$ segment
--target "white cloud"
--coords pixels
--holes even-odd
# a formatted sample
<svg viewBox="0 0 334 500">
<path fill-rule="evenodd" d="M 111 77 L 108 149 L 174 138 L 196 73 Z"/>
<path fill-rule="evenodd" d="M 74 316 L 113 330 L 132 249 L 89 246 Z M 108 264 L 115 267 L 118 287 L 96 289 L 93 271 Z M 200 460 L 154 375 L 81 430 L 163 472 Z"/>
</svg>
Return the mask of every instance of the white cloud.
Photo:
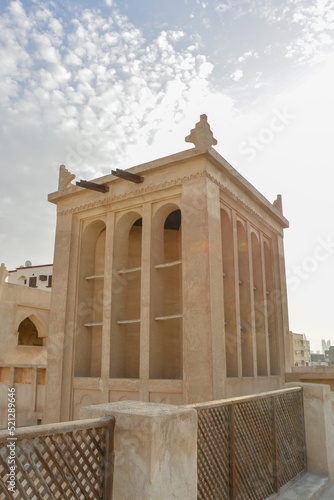
<svg viewBox="0 0 334 500">
<path fill-rule="evenodd" d="M 255 51 L 251 50 L 250 50 L 246 52 L 245 52 L 238 58 L 238 62 L 241 63 L 245 61 L 250 58 L 254 58 L 258 59 L 259 57 L 259 53 Z"/>
<path fill-rule="evenodd" d="M 231 76 L 232 79 L 237 82 L 238 81 L 243 77 L 243 71 L 241 69 L 237 69 Z"/>
<path fill-rule="evenodd" d="M 219 3 L 219 4 L 215 6 L 215 11 L 219 13 L 223 14 L 228 11 L 232 9 L 232 5 L 228 3 Z"/>
<path fill-rule="evenodd" d="M 316 62 L 323 59 L 323 55 L 334 46 L 333 32 L 334 26 L 334 3 L 330 0 L 292 0 L 287 7 L 285 3 L 276 4 L 271 0 L 262 8 L 262 4 L 256 3 L 257 12 L 273 24 L 289 25 L 294 35 L 291 41 L 287 43 L 286 52 L 286 57 L 295 57 L 300 63 L 309 62 Z"/>
<path fill-rule="evenodd" d="M 186 35 L 182 30 L 166 29 L 148 43 L 142 33 L 114 8 L 108 18 L 96 10 L 85 10 L 74 19 L 67 18 L 65 23 L 51 11 L 37 3 L 28 8 L 18 1 L 11 1 L 8 9 L 0 17 L 0 54 L 2 58 L 0 100 L 6 107 L 0 108 L 3 151 L 0 170 L 7 172 L 8 180 L 5 184 L 12 194 L 13 202 L 10 207 L 0 195 L 0 203 L 2 234 L 12 234 L 1 251 L 9 257 L 9 265 L 14 267 L 26 258 L 41 254 L 45 249 L 43 241 L 33 253 L 29 242 L 21 252 L 15 236 L 10 231 L 11 227 L 22 226 L 22 220 L 26 221 L 19 235 L 26 241 L 31 240 L 33 221 L 38 220 L 37 227 L 52 228 L 54 207 L 45 203 L 46 194 L 55 190 L 57 186 L 58 165 L 63 163 L 79 177 L 90 178 L 109 172 L 112 166 L 130 166 L 132 162 L 174 152 L 170 138 L 176 132 L 171 124 L 181 123 L 187 112 L 193 112 L 209 89 L 208 78 L 214 67 Z M 153 145 L 159 128 L 166 132 L 159 151 Z M 182 141 L 190 127 L 185 126 L 181 136 Z M 17 247 L 16 258 L 19 262 L 13 260 L 13 247 Z M 168 131 L 160 125 L 169 122 Z M 52 238 L 48 244 L 52 254 Z"/>
</svg>

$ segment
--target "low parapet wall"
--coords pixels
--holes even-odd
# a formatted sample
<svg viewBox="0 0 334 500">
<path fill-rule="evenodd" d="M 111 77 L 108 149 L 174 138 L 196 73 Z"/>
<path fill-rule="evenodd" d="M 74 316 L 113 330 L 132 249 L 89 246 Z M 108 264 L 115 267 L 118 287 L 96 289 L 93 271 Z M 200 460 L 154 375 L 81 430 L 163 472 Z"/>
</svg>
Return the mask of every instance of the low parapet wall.
<svg viewBox="0 0 334 500">
<path fill-rule="evenodd" d="M 287 383 L 294 382 L 298 382 L 314 384 L 324 384 L 330 386 L 330 391 L 334 391 L 334 367 L 316 366 L 311 366 L 309 367 L 293 367 L 291 372 L 285 374 L 285 379 Z"/>
<path fill-rule="evenodd" d="M 308 471 L 318 474 L 324 474 L 328 476 L 333 483 L 334 479 L 334 433 L 333 402 L 332 395 L 328 385 L 311 383 L 298 383 L 287 384 L 291 387 L 296 386 L 303 388 L 306 445 L 307 455 L 307 463 Z"/>
</svg>

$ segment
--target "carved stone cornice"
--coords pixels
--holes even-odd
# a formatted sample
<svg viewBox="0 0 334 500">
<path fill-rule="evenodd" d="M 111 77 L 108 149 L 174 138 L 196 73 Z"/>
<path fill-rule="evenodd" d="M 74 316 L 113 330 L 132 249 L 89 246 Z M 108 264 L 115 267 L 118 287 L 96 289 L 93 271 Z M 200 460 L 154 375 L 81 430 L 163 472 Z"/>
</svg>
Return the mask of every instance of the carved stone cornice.
<svg viewBox="0 0 334 500">
<path fill-rule="evenodd" d="M 283 232 L 281 232 L 271 224 L 258 212 L 252 208 L 221 182 L 213 176 L 207 172 L 203 171 L 195 174 L 187 175 L 170 180 L 132 190 L 132 191 L 118 195 L 113 195 L 107 196 L 93 202 L 83 204 L 67 209 L 58 212 L 58 216 L 62 216 L 70 214 L 82 212 L 94 208 L 129 199 L 172 187 L 178 185 L 182 185 L 183 182 L 205 176 L 214 183 L 225 193 L 259 221 L 267 227 L 273 232 L 281 236 Z"/>
<path fill-rule="evenodd" d="M 142 187 L 129 192 L 118 195 L 103 197 L 103 199 L 97 200 L 93 202 L 87 203 L 67 209 L 59 211 L 57 215 L 60 216 L 69 215 L 67 214 L 82 212 L 94 208 L 124 200 L 143 195 L 178 185 L 182 185 L 184 181 L 190 180 L 201 177 L 203 177 L 207 174 L 203 171 L 195 174 L 187 175 L 180 177 L 167 181 L 162 182 L 157 184 L 153 184 L 146 187 Z"/>
<path fill-rule="evenodd" d="M 258 212 L 253 209 L 227 187 L 217 179 L 211 175 L 212 174 L 207 173 L 207 177 L 220 188 L 220 189 L 252 215 L 269 229 L 277 235 L 282 236 L 282 232 L 281 232 L 271 224 Z"/>
</svg>

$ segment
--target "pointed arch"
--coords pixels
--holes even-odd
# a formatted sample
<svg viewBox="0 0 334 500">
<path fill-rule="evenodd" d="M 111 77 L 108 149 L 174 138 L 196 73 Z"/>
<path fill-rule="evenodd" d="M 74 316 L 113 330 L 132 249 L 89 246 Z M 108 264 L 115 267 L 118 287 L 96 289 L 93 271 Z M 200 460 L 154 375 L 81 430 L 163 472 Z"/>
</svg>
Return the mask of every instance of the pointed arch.
<svg viewBox="0 0 334 500">
<path fill-rule="evenodd" d="M 21 324 L 25 319 L 29 318 L 36 328 L 38 332 L 38 337 L 43 338 L 47 337 L 48 327 L 47 318 L 43 317 L 40 312 L 33 309 L 27 310 L 26 307 L 23 311 L 18 311 L 16 318 L 16 332 L 19 332 L 19 328 Z"/>
<path fill-rule="evenodd" d="M 32 315 L 22 320 L 18 327 L 18 345 L 27 346 L 43 346 L 43 338 L 39 336 L 38 328 L 37 324 L 39 323 L 35 316 Z"/>
</svg>

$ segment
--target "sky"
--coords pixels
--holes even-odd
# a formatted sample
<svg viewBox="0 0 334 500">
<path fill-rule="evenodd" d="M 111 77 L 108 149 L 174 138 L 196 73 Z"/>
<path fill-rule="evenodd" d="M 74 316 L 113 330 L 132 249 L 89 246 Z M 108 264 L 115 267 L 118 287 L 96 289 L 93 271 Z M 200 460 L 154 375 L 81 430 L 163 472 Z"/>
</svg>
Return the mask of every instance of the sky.
<svg viewBox="0 0 334 500">
<path fill-rule="evenodd" d="M 35 265 L 52 263 L 57 207 L 47 202 L 47 194 L 57 190 L 59 165 L 63 164 L 80 179 L 93 179 L 117 168 L 126 168 L 193 147 L 183 140 L 204 112 L 218 143 L 214 148 L 272 203 L 279 192 L 282 196 L 284 214 L 291 223 L 285 233 L 285 253 L 287 274 L 290 329 L 307 335 L 313 350 L 321 350 L 321 338 L 334 342 L 334 198 L 333 194 L 334 38 L 334 3 L 330 0 L 93 0 L 2 0 L 0 8 L 0 261 L 12 270 L 29 260 Z"/>
</svg>

